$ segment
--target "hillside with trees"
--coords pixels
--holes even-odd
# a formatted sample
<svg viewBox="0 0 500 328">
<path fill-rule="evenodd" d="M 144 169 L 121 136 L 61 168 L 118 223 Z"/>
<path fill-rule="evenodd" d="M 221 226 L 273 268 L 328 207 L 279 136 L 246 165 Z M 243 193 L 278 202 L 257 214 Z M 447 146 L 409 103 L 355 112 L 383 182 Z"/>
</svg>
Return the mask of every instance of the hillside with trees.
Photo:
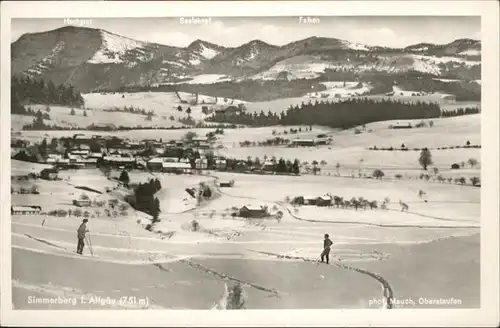
<svg viewBox="0 0 500 328">
<path fill-rule="evenodd" d="M 22 77 L 13 76 L 11 79 L 11 114 L 30 115 L 24 107 L 25 105 L 32 104 L 60 105 L 64 106 L 79 107 L 84 105 L 83 97 L 77 89 L 71 85 L 67 84 L 62 84 L 57 86 L 51 81 L 46 81 L 43 79 L 35 79 L 24 76 Z"/>
<path fill-rule="evenodd" d="M 317 101 L 314 103 L 302 103 L 301 106 L 290 106 L 286 111 L 279 114 L 268 112 L 266 115 L 262 110 L 259 114 L 255 113 L 243 113 L 239 115 L 216 113 L 206 119 L 207 121 L 249 125 L 254 126 L 295 125 L 321 125 L 336 128 L 348 128 L 372 122 L 380 121 L 404 119 L 414 119 L 435 118 L 441 116 L 441 111 L 438 104 L 421 102 L 411 103 L 406 103 L 399 101 L 385 100 L 366 99 L 352 99 L 342 102 Z"/>
</svg>

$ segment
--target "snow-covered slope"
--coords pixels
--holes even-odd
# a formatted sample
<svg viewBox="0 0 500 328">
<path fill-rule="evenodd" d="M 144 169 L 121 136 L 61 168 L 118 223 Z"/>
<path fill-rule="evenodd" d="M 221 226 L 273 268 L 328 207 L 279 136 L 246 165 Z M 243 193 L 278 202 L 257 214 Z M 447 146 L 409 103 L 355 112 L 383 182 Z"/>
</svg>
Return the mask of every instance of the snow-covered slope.
<svg viewBox="0 0 500 328">
<path fill-rule="evenodd" d="M 139 53 L 145 53 L 143 49 L 145 45 L 145 43 L 121 36 L 101 30 L 102 43 L 102 47 L 96 52 L 92 58 L 88 60 L 88 63 L 96 64 L 109 63 L 123 63 L 124 61 L 122 57 L 127 54 L 127 52 L 132 50 L 137 49 Z M 146 60 L 149 58 L 143 57 L 138 59 Z"/>
</svg>

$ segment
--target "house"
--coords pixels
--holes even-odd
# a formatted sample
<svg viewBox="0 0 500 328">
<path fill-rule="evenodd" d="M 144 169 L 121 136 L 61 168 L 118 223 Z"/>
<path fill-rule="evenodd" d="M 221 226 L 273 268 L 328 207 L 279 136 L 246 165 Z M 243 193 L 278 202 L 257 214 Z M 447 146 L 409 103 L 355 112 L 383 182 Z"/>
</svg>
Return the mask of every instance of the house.
<svg viewBox="0 0 500 328">
<path fill-rule="evenodd" d="M 53 168 L 46 168 L 48 169 L 44 169 L 40 172 L 40 176 L 42 179 L 49 180 L 57 180 L 58 176 L 58 173 L 57 169 Z"/>
<path fill-rule="evenodd" d="M 144 146 L 140 144 L 142 143 L 136 142 L 128 142 L 127 147 L 128 149 L 133 150 L 140 150 L 144 149 Z"/>
<path fill-rule="evenodd" d="M 90 151 L 88 150 L 83 150 L 79 149 L 77 150 L 73 150 L 69 153 L 72 155 L 81 156 L 86 156 L 88 155 Z"/>
<path fill-rule="evenodd" d="M 149 146 L 155 147 L 159 147 L 163 145 L 157 140 L 155 139 L 145 139 L 140 142 L 140 145 L 148 147 Z"/>
<path fill-rule="evenodd" d="M 195 159 L 195 168 L 200 170 L 209 168 L 208 167 L 208 160 L 205 158 L 199 158 Z"/>
<path fill-rule="evenodd" d="M 204 142 L 208 142 L 208 138 L 206 137 L 194 137 L 193 139 L 192 137 L 192 142 L 195 143 Z"/>
<path fill-rule="evenodd" d="M 319 196 L 321 197 L 317 197 L 316 201 L 316 205 L 319 206 L 330 206 L 332 203 L 332 198 L 329 196 Z"/>
<path fill-rule="evenodd" d="M 91 200 L 89 199 L 80 199 L 76 200 L 73 200 L 73 205 L 80 207 L 87 207 L 91 206 Z"/>
<path fill-rule="evenodd" d="M 174 140 L 171 140 L 167 142 L 166 145 L 167 148 L 174 148 L 176 147 L 176 143 L 178 143 Z"/>
<path fill-rule="evenodd" d="M 304 205 L 317 205 L 318 199 L 318 197 L 314 196 L 305 196 L 303 197 L 304 201 Z"/>
<path fill-rule="evenodd" d="M 97 164 L 97 158 L 82 158 L 77 160 L 77 164 L 82 164 L 86 166 L 96 166 Z"/>
<path fill-rule="evenodd" d="M 315 143 L 319 145 L 323 145 L 330 144 L 331 142 L 331 138 L 327 137 L 329 136 L 325 134 L 320 134 L 316 136 Z"/>
<path fill-rule="evenodd" d="M 23 215 L 36 214 L 40 214 L 42 210 L 41 206 L 11 206 L 11 215 Z"/>
<path fill-rule="evenodd" d="M 412 126 L 410 122 L 399 122 L 399 121 L 392 125 L 392 129 L 403 129 L 412 128 Z"/>
<path fill-rule="evenodd" d="M 236 106 L 229 106 L 224 109 L 220 108 L 221 109 L 216 109 L 215 112 L 216 114 L 233 115 L 240 115 L 243 110 L 240 108 Z"/>
<path fill-rule="evenodd" d="M 77 161 L 80 157 L 79 155 L 69 154 L 68 155 L 69 163 L 76 163 Z"/>
<path fill-rule="evenodd" d="M 163 167 L 162 165 L 164 162 L 162 158 L 154 158 L 150 160 L 149 160 L 146 165 L 149 170 L 156 171 L 161 171 Z"/>
<path fill-rule="evenodd" d="M 116 156 L 104 156 L 103 159 L 106 162 L 108 162 L 112 164 L 134 164 L 136 159 L 130 156 L 118 156 L 114 155 Z"/>
<path fill-rule="evenodd" d="M 216 169 L 221 170 L 225 170 L 227 166 L 227 161 L 224 159 L 218 159 L 216 160 L 215 161 L 215 165 Z"/>
<path fill-rule="evenodd" d="M 175 157 L 164 157 L 163 160 L 164 162 L 168 162 L 173 163 L 179 162 L 179 158 Z"/>
<path fill-rule="evenodd" d="M 262 166 L 262 168 L 261 169 L 265 171 L 274 171 L 276 164 L 274 162 L 270 161 L 266 161 Z"/>
<path fill-rule="evenodd" d="M 220 183 L 220 187 L 233 187 L 234 185 L 234 180 L 230 180 L 232 181 L 221 181 Z"/>
<path fill-rule="evenodd" d="M 87 157 L 90 158 L 96 158 L 94 159 L 102 158 L 103 156 L 103 154 L 99 152 L 92 152 L 88 154 Z"/>
<path fill-rule="evenodd" d="M 187 173 L 192 173 L 192 169 L 190 164 L 188 163 L 182 163 L 180 162 L 178 163 L 162 162 L 162 171 L 168 173 L 174 173 L 178 174 Z"/>
<path fill-rule="evenodd" d="M 207 150 L 205 149 L 210 149 L 210 144 L 207 142 L 199 142 L 195 147 L 199 149 L 202 149 Z"/>
<path fill-rule="evenodd" d="M 297 146 L 314 146 L 316 145 L 316 141 L 313 139 L 294 139 L 296 140 L 292 140 L 292 145 Z"/>
<path fill-rule="evenodd" d="M 209 142 L 207 137 L 194 137 L 191 142 L 193 146 L 193 147 L 206 149 L 210 148 Z"/>
<path fill-rule="evenodd" d="M 90 142 L 92 139 L 92 137 L 91 136 L 87 136 L 83 134 L 75 134 L 73 137 L 74 142 L 77 144 L 81 144 Z"/>
<path fill-rule="evenodd" d="M 448 95 L 443 95 L 441 98 L 442 101 L 449 104 L 451 103 L 455 103 L 456 101 L 456 97 L 454 95 L 450 95 L 446 94 Z"/>
<path fill-rule="evenodd" d="M 260 218 L 264 217 L 268 215 L 267 208 L 262 206 L 244 205 L 246 206 L 241 207 L 239 211 L 239 215 L 240 217 L 249 218 Z"/>
<path fill-rule="evenodd" d="M 116 126 L 114 124 L 108 123 L 93 123 L 91 127 L 92 127 L 93 130 L 109 131 L 113 131 L 116 130 Z"/>
<path fill-rule="evenodd" d="M 54 153 L 50 153 L 46 156 L 49 158 L 59 160 L 63 158 L 63 155 L 61 154 Z"/>
</svg>

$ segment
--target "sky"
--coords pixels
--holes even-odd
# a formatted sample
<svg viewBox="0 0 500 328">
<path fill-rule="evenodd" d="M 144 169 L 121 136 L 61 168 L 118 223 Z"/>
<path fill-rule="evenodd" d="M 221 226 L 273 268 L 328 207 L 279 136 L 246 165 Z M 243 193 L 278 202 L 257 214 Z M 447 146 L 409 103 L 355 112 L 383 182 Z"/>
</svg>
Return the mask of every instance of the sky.
<svg viewBox="0 0 500 328">
<path fill-rule="evenodd" d="M 403 47 L 422 42 L 440 44 L 448 43 L 460 38 L 480 39 L 481 24 L 479 16 L 324 16 L 313 16 L 319 18 L 319 24 L 299 24 L 299 17 L 212 17 L 209 25 L 195 25 L 181 24 L 179 18 L 93 18 L 86 27 L 103 29 L 124 36 L 138 40 L 158 43 L 167 45 L 185 47 L 195 40 L 200 39 L 225 46 L 234 47 L 256 39 L 275 45 L 282 45 L 312 36 L 336 38 L 368 45 L 375 45 L 393 47 Z M 22 34 L 53 30 L 67 25 L 62 18 L 52 19 L 43 18 L 33 19 L 13 19 L 11 26 L 11 41 L 16 41 Z"/>
</svg>

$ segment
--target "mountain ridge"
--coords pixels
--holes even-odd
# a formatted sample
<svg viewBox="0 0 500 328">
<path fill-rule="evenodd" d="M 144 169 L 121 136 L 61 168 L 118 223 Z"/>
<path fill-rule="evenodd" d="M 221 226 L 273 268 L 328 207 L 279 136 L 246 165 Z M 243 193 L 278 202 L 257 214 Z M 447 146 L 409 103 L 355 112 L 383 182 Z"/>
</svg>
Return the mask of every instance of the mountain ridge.
<svg viewBox="0 0 500 328">
<path fill-rule="evenodd" d="M 73 26 L 66 26 L 49 31 L 24 34 L 11 44 L 12 56 L 12 74 L 53 80 L 56 84 L 70 81 L 84 91 L 128 85 L 149 85 L 187 81 L 198 75 L 207 74 L 225 76 L 231 79 L 278 79 L 282 71 L 288 72 L 288 78 L 315 78 L 323 75 L 327 70 L 352 72 L 356 74 L 368 74 L 373 71 L 388 74 L 415 71 L 440 77 L 458 77 L 471 80 L 480 79 L 480 63 L 481 41 L 466 38 L 458 39 L 446 44 L 421 43 L 401 48 L 368 45 L 335 38 L 313 36 L 279 46 L 270 44 L 258 39 L 251 40 L 236 47 L 228 47 L 200 39 L 195 40 L 185 47 L 179 47 L 134 39 L 101 29 Z"/>
</svg>

